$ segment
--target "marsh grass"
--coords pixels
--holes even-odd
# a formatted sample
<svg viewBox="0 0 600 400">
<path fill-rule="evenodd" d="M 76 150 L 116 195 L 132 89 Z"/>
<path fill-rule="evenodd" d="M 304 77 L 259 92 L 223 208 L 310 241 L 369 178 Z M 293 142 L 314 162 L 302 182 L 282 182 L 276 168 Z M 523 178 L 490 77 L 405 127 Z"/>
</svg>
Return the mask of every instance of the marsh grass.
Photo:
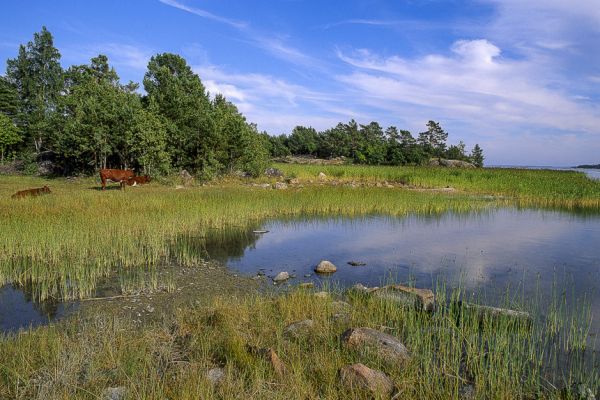
<svg viewBox="0 0 600 400">
<path fill-rule="evenodd" d="M 106 387 L 127 387 L 128 398 L 160 399 L 235 398 L 271 399 L 328 399 L 371 398 L 366 394 L 346 388 L 338 384 L 338 370 L 345 365 L 360 362 L 389 374 L 396 386 L 396 398 L 423 399 L 459 398 L 462 390 L 472 386 L 475 399 L 577 399 L 580 386 L 596 394 L 599 389 L 600 375 L 586 363 L 584 352 L 567 349 L 562 339 L 552 340 L 545 330 L 543 321 L 483 316 L 457 305 L 466 295 L 460 288 L 447 292 L 445 284 L 437 284 L 437 311 L 431 314 L 358 292 L 334 292 L 327 298 L 316 298 L 312 291 L 299 289 L 280 294 L 215 298 L 210 307 L 181 309 L 175 316 L 155 325 L 133 328 L 129 322 L 103 315 L 20 333 L 0 341 L 0 398 L 22 399 L 37 398 L 67 399 L 76 398 L 97 398 Z M 412 359 L 405 363 L 390 363 L 369 349 L 354 351 L 346 348 L 339 338 L 346 328 L 359 326 L 382 330 L 400 339 L 412 353 Z M 269 364 L 252 349 L 273 348 L 287 366 L 287 374 L 282 378 L 277 376 Z M 282 331 L 289 323 L 305 319 L 314 320 L 314 327 L 308 335 L 295 339 L 287 339 Z M 225 367 L 226 379 L 220 386 L 211 386 L 206 377 L 207 370 L 214 367 Z M 333 300 L 341 298 L 351 304 L 346 318 L 334 318 L 339 310 Z M 568 322 L 559 319 L 558 336 L 569 335 Z"/>
<path fill-rule="evenodd" d="M 131 291 L 136 282 L 154 288 L 158 283 L 153 273 L 158 265 L 193 265 L 205 255 L 204 242 L 218 236 L 226 228 L 237 231 L 236 235 L 244 236 L 266 218 L 305 215 L 330 215 L 351 216 L 373 214 L 403 215 L 412 214 L 437 214 L 448 211 L 457 212 L 477 211 L 496 205 L 493 201 L 474 196 L 462 195 L 449 196 L 438 193 L 420 193 L 395 189 L 385 189 L 329 187 L 310 187 L 277 191 L 243 186 L 238 183 L 178 190 L 168 186 L 150 185 L 125 191 L 113 190 L 101 192 L 93 179 L 83 179 L 75 183 L 59 180 L 48 181 L 36 178 L 0 176 L 0 220 L 2 224 L 0 239 L 0 286 L 6 283 L 32 286 L 35 299 L 75 299 L 93 295 L 97 282 L 115 272 L 121 273 L 123 291 Z M 20 188 L 48 184 L 54 193 L 43 197 L 14 200 L 9 196 Z M 138 273 L 133 269 L 141 269 L 145 273 Z"/>
</svg>

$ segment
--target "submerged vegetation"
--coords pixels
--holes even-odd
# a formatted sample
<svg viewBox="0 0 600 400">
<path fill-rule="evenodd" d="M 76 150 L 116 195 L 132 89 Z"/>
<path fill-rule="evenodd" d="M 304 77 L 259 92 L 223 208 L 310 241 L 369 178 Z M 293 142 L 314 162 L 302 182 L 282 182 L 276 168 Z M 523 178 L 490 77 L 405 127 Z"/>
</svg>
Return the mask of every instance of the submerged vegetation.
<svg viewBox="0 0 600 400">
<path fill-rule="evenodd" d="M 447 294 L 443 285 L 438 285 L 436 312 L 429 313 L 354 291 L 316 296 L 310 291 L 296 290 L 283 295 L 256 295 L 216 298 L 209 307 L 183 309 L 162 321 L 136 329 L 126 320 L 98 316 L 18 334 L 0 341 L 0 397 L 15 399 L 38 398 L 97 398 L 108 388 L 122 388 L 128 398 L 161 399 L 231 398 L 284 399 L 294 398 L 319 399 L 373 398 L 371 394 L 340 384 L 338 372 L 342 366 L 359 362 L 386 373 L 394 384 L 395 395 L 413 399 L 446 398 L 501 399 L 531 398 L 546 399 L 579 399 L 599 389 L 599 371 L 585 364 L 583 347 L 577 345 L 577 338 L 568 330 L 570 322 L 555 306 L 555 330 L 547 331 L 544 324 L 533 324 L 527 319 L 484 316 L 457 305 L 456 300 L 466 298 L 459 289 Z M 369 327 L 386 332 L 402 341 L 411 354 L 406 362 L 392 362 L 370 347 L 355 349 L 346 347 L 340 335 L 350 327 Z M 308 330 L 292 336 L 286 334 L 286 325 L 307 319 L 314 321 Z M 223 367 L 224 378 L 221 384 L 212 384 L 206 373 L 215 367 Z M 262 355 L 267 348 L 273 349 L 285 367 L 277 369 Z M 535 311 L 535 301 L 528 301 L 527 310 Z M 347 303 L 333 300 L 342 296 Z M 574 349 L 564 343 L 575 343 Z"/>
</svg>

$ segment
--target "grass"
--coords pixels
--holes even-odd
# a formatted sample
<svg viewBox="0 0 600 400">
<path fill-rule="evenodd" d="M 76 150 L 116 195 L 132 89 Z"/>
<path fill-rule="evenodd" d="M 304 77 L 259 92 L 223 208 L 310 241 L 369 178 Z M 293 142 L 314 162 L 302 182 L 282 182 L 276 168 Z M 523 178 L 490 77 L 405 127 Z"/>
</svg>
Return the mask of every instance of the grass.
<svg viewBox="0 0 600 400">
<path fill-rule="evenodd" d="M 202 255 L 202 242 L 217 230 L 234 227 L 243 234 L 266 218 L 303 215 L 363 215 L 373 213 L 396 215 L 441 213 L 446 211 L 463 212 L 480 210 L 495 204 L 488 199 L 465 195 L 446 195 L 439 193 L 420 193 L 395 189 L 324 187 L 314 186 L 290 190 L 269 190 L 232 184 L 176 190 L 171 186 L 153 185 L 121 191 L 115 190 L 99 192 L 93 179 L 72 183 L 62 180 L 47 180 L 19 177 L 0 177 L 0 219 L 3 225 L 0 241 L 0 284 L 11 283 L 33 286 L 35 299 L 71 299 L 91 296 L 99 280 L 116 271 L 131 277 L 149 276 L 132 272 L 136 267 L 148 271 L 165 264 L 193 265 Z M 13 200 L 9 196 L 20 188 L 37 186 L 48 183 L 54 193 L 44 197 Z M 150 279 L 138 284 L 156 285 Z"/>
<path fill-rule="evenodd" d="M 578 399 L 578 387 L 594 392 L 599 390 L 600 377 L 597 370 L 586 368 L 580 351 L 574 350 L 567 352 L 559 335 L 547 335 L 542 324 L 532 324 L 527 320 L 485 317 L 441 300 L 447 297 L 455 300 L 465 296 L 458 289 L 449 294 L 441 284 L 437 289 L 438 311 L 431 314 L 375 297 L 354 292 L 332 294 L 329 298 L 317 298 L 309 291 L 299 289 L 280 295 L 226 296 L 215 298 L 209 307 L 184 309 L 159 323 L 135 328 L 126 320 L 101 315 L 34 330 L 0 340 L 0 398 L 96 399 L 108 387 L 126 387 L 128 398 L 143 399 L 251 398 L 256 399 L 327 399 L 372 398 L 367 394 L 338 385 L 338 370 L 345 365 L 359 362 L 389 374 L 396 387 L 397 398 L 432 399 L 459 398 L 464 387 L 473 387 L 475 399 Z M 382 330 L 400 339 L 411 352 L 412 359 L 405 363 L 391 363 L 367 348 L 357 351 L 346 348 L 339 338 L 346 328 L 361 326 Z M 273 348 L 286 365 L 288 373 L 281 378 L 254 349 Z M 314 320 L 314 326 L 308 334 L 297 339 L 285 338 L 284 329 L 290 323 L 305 319 Z M 226 372 L 225 383 L 214 387 L 206 378 L 207 370 L 222 366 Z M 343 297 L 351 306 L 345 318 L 334 318 L 340 311 L 340 305 L 332 300 Z"/>
<path fill-rule="evenodd" d="M 302 180 L 317 180 L 320 172 L 325 173 L 329 178 L 345 182 L 356 180 L 369 182 L 384 181 L 424 188 L 438 188 L 451 187 L 466 192 L 511 197 L 517 205 L 541 207 L 554 207 L 566 209 L 590 209 L 598 211 L 600 207 L 600 181 L 591 180 L 583 172 L 571 171 L 489 168 L 481 169 L 463 169 L 415 167 L 337 165 L 315 165 L 277 164 L 277 168 L 281 169 L 286 175 L 294 176 Z"/>
</svg>

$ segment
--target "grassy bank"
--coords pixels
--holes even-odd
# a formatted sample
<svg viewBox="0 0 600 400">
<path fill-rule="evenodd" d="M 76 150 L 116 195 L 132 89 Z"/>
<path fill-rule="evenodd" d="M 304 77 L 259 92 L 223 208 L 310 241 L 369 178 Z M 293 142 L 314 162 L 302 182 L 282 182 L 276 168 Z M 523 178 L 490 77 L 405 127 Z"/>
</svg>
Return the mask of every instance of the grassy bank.
<svg viewBox="0 0 600 400">
<path fill-rule="evenodd" d="M 0 398 L 23 399 L 96 399 L 109 387 L 123 387 L 130 399 L 189 399 L 208 398 L 237 399 L 330 399 L 371 398 L 368 394 L 339 384 L 338 370 L 345 365 L 359 362 L 386 373 L 394 381 L 397 398 L 418 399 L 439 399 L 462 398 L 462 394 L 471 391 L 471 399 L 578 399 L 578 390 L 599 390 L 598 371 L 584 366 L 579 346 L 565 354 L 565 342 L 577 343 L 575 336 L 553 334 L 569 324 L 569 320 L 559 320 L 558 330 L 550 330 L 545 323 L 533 325 L 527 320 L 485 317 L 439 302 L 437 312 L 431 314 L 363 294 L 350 292 L 343 298 L 348 304 L 314 296 L 310 291 L 296 290 L 284 295 L 216 298 L 209 308 L 186 308 L 161 323 L 134 328 L 130 322 L 104 315 L 21 333 L 17 336 L 0 340 Z M 402 341 L 411 353 L 411 360 L 401 363 L 388 361 L 372 349 L 353 350 L 346 347 L 339 337 L 348 327 L 369 327 L 387 332 Z M 284 333 L 287 324 L 310 318 L 315 324 L 305 333 L 292 339 Z M 263 348 L 273 348 L 285 365 L 286 371 L 281 377 L 260 353 Z M 213 385 L 207 378 L 207 371 L 215 367 L 224 367 L 226 377 L 221 385 Z M 438 299 L 446 298 L 443 288 L 439 288 Z"/>
<path fill-rule="evenodd" d="M 590 180 L 583 172 L 569 171 L 489 168 L 481 169 L 464 169 L 416 167 L 337 165 L 315 165 L 277 164 L 277 168 L 281 169 L 286 175 L 297 177 L 302 180 L 317 180 L 320 172 L 324 173 L 331 179 L 347 182 L 355 180 L 371 182 L 384 181 L 425 188 L 438 188 L 451 187 L 465 192 L 505 196 L 513 198 L 516 203 L 524 206 L 553 207 L 568 209 L 600 209 L 600 181 Z"/>
</svg>

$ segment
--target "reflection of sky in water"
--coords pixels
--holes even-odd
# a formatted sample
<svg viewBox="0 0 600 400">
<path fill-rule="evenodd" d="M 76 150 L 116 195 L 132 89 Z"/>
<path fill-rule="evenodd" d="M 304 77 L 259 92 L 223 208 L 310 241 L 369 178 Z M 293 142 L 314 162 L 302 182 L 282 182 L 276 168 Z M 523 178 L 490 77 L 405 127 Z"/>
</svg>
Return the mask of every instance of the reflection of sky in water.
<svg viewBox="0 0 600 400">
<path fill-rule="evenodd" d="M 517 289 L 526 296 L 534 293 L 537 286 L 543 292 L 549 293 L 554 281 L 581 294 L 585 292 L 600 311 L 600 216 L 588 217 L 549 211 L 504 209 L 468 215 L 414 216 L 405 218 L 371 217 L 352 219 L 311 219 L 288 222 L 276 221 L 267 223 L 262 227 L 270 232 L 260 236 L 253 246 L 248 247 L 241 258 L 228 258 L 229 267 L 252 275 L 262 268 L 271 276 L 280 271 L 294 272 L 298 276 L 297 280 L 330 280 L 346 287 L 358 282 L 368 285 L 378 285 L 390 276 L 401 283 L 414 278 L 420 287 L 432 286 L 436 277 L 442 274 L 451 282 L 463 274 L 463 284 L 468 288 L 479 288 L 486 297 L 494 298 L 503 293 L 508 286 Z M 338 266 L 338 272 L 327 278 L 313 276 L 305 279 L 304 274 L 313 273 L 313 268 L 322 259 L 328 259 Z M 351 260 L 367 262 L 365 267 L 352 267 L 346 263 Z"/>
</svg>

